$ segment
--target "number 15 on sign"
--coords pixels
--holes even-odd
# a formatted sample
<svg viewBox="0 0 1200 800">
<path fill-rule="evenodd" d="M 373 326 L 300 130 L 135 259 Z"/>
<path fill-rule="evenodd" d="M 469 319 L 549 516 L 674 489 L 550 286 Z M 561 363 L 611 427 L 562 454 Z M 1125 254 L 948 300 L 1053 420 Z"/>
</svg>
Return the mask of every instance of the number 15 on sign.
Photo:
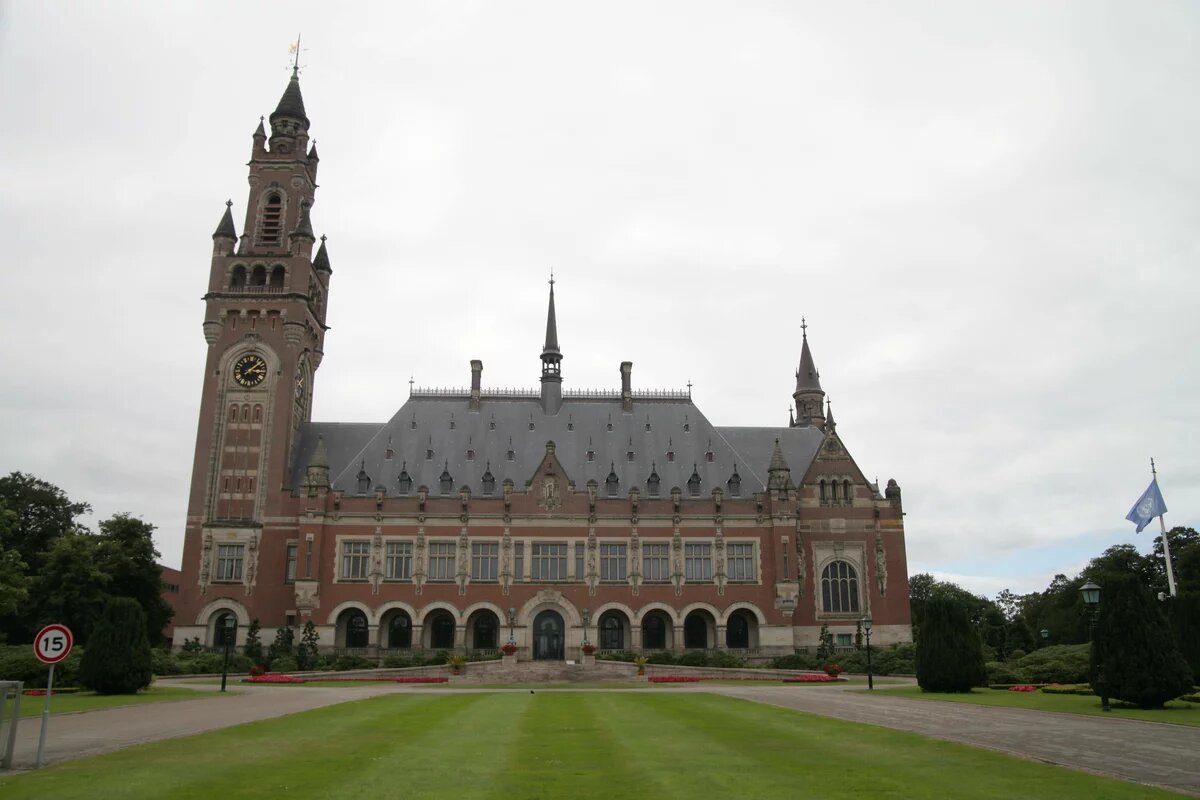
<svg viewBox="0 0 1200 800">
<path fill-rule="evenodd" d="M 53 687 L 54 668 L 56 664 L 67 658 L 73 646 L 73 636 L 69 628 L 60 624 L 51 624 L 43 628 L 36 636 L 34 642 L 35 655 L 41 661 L 49 665 L 49 671 L 42 717 L 42 722 L 36 759 L 36 768 L 40 768 L 42 765 L 48 726 L 49 710 Z"/>
</svg>

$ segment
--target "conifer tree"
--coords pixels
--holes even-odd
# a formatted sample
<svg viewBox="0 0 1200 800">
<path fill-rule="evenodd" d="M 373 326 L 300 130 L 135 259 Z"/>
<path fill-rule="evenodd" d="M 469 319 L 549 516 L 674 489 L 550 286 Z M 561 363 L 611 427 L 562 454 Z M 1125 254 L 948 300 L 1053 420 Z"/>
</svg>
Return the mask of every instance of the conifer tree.
<svg viewBox="0 0 1200 800">
<path fill-rule="evenodd" d="M 1093 691 L 1103 699 L 1114 698 L 1146 708 L 1154 708 L 1189 691 L 1192 685 L 1191 669 L 1177 648 L 1164 613 L 1149 590 L 1135 574 L 1112 572 L 1097 577 L 1103 588 L 1091 649 L 1091 680 Z"/>
<path fill-rule="evenodd" d="M 114 597 L 109 600 L 88 641 L 81 663 L 80 684 L 101 694 L 133 694 L 149 685 L 152 677 L 152 655 L 146 628 L 146 616 L 139 603 L 132 598 Z"/>
<path fill-rule="evenodd" d="M 966 606 L 957 598 L 942 592 L 936 592 L 926 601 L 923 621 L 916 641 L 916 667 L 918 684 L 926 692 L 967 692 L 976 686 L 982 685 L 987 677 L 980 638 L 971 622 Z"/>
<path fill-rule="evenodd" d="M 256 617 L 251 622 L 247 630 L 243 653 L 255 665 L 263 663 L 263 651 L 260 636 L 260 626 L 259 621 Z"/>
<path fill-rule="evenodd" d="M 312 621 L 308 620 L 303 627 L 300 645 L 297 649 L 297 659 L 300 668 L 305 670 L 312 669 L 316 666 L 318 652 L 319 636 Z"/>
</svg>

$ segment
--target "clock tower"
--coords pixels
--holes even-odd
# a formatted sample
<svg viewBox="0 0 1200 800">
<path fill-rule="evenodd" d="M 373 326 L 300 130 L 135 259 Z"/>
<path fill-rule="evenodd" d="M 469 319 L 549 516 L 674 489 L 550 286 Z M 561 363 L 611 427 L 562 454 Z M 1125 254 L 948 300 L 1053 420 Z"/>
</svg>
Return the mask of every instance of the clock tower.
<svg viewBox="0 0 1200 800">
<path fill-rule="evenodd" d="M 269 135 L 261 119 L 254 136 L 248 177 L 249 192 L 242 236 L 237 236 L 230 200 L 214 234 L 203 330 L 208 346 L 188 512 L 185 559 L 201 559 L 200 582 L 202 594 L 209 580 L 239 580 L 252 592 L 263 519 L 281 513 L 289 466 L 299 426 L 310 419 L 313 376 L 321 361 L 331 267 L 323 236 L 318 249 L 309 213 L 315 199 L 318 154 L 309 139 L 309 127 L 296 69 L 269 121 Z M 239 548 L 224 559 L 211 552 L 214 547 Z"/>
</svg>

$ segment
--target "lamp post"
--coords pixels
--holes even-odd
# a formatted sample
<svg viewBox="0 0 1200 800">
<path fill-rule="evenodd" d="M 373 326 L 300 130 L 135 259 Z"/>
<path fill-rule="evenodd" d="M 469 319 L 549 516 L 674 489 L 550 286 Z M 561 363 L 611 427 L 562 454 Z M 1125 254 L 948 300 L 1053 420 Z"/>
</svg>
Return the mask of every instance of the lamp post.
<svg viewBox="0 0 1200 800">
<path fill-rule="evenodd" d="M 236 636 L 236 619 L 232 614 L 228 614 L 222 621 L 222 626 L 224 634 L 224 656 L 222 677 L 220 691 L 225 693 L 226 687 L 227 677 L 231 644 Z"/>
<path fill-rule="evenodd" d="M 866 639 L 867 666 L 868 676 L 868 689 L 873 691 L 873 672 L 871 654 L 871 645 L 870 640 L 873 621 L 870 616 L 866 616 L 861 621 L 862 626 Z"/>
<path fill-rule="evenodd" d="M 1094 632 L 1100 599 L 1101 587 L 1093 582 L 1088 580 L 1080 589 L 1084 603 L 1089 615 L 1089 645 L 1094 649 Z M 1111 711 L 1108 697 L 1102 694 L 1100 698 L 1103 711 Z M 1098 668 L 1103 669 L 1104 664 L 1100 664 Z"/>
<path fill-rule="evenodd" d="M 508 616 L 508 622 L 510 631 L 509 642 L 515 645 L 514 629 L 516 618 L 516 611 L 515 607 L 509 607 L 507 612 Z"/>
<path fill-rule="evenodd" d="M 585 646 L 589 644 L 588 637 L 588 627 L 590 619 L 590 610 L 585 606 L 582 610 L 583 636 L 583 645 Z"/>
<path fill-rule="evenodd" d="M 1047 629 L 1044 628 L 1040 630 L 1040 635 L 1043 640 L 1048 640 L 1051 632 Z"/>
</svg>

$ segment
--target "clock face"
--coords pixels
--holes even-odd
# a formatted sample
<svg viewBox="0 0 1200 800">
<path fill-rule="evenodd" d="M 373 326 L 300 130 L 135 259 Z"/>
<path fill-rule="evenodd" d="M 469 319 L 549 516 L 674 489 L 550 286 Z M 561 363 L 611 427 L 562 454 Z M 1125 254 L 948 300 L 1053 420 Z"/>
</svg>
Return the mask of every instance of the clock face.
<svg viewBox="0 0 1200 800">
<path fill-rule="evenodd" d="M 267 372 L 267 364 L 259 355 L 247 355 L 240 358 L 235 364 L 233 370 L 233 377 L 240 386 L 248 388 L 256 387 L 265 380 Z"/>
</svg>

